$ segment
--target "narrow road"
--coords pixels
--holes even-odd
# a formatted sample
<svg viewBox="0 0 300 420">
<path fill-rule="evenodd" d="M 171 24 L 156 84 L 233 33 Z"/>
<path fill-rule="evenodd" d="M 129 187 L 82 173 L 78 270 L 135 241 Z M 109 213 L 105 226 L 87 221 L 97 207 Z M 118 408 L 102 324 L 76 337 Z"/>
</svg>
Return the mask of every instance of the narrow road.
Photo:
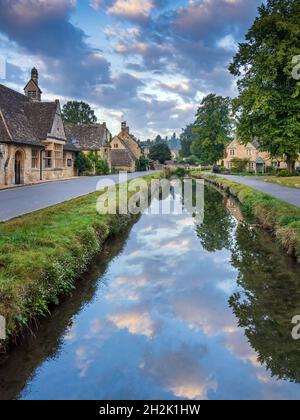
<svg viewBox="0 0 300 420">
<path fill-rule="evenodd" d="M 256 189 L 265 193 L 294 205 L 300 207 L 300 189 L 286 187 L 271 183 L 266 182 L 260 177 L 246 177 L 231 175 L 217 175 L 226 178 L 252 188 Z"/>
<path fill-rule="evenodd" d="M 0 222 L 6 221 L 16 217 L 58 204 L 68 200 L 95 192 L 99 182 L 103 183 L 110 178 L 117 183 L 119 182 L 119 175 L 107 175 L 109 176 L 85 177 L 71 180 L 52 182 L 0 191 Z M 156 172 L 155 170 L 148 172 L 141 172 L 132 174 L 128 174 L 128 179 L 132 179 Z"/>
</svg>

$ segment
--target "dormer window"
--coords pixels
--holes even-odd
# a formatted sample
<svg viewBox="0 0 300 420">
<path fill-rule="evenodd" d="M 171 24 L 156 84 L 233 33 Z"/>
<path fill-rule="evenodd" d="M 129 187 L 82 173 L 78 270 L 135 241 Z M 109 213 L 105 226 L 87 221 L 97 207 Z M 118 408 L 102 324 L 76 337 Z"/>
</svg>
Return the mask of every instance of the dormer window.
<svg viewBox="0 0 300 420">
<path fill-rule="evenodd" d="M 38 92 L 34 91 L 28 91 L 28 97 L 31 98 L 36 98 L 36 93 Z"/>
<path fill-rule="evenodd" d="M 232 157 L 235 156 L 235 149 L 230 149 L 229 153 L 231 157 L 232 155 Z"/>
</svg>

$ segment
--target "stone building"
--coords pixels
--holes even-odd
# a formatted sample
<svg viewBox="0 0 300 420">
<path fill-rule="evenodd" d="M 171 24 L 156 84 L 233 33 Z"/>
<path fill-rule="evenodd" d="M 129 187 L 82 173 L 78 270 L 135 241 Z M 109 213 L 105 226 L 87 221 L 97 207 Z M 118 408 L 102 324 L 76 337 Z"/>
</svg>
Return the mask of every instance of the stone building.
<svg viewBox="0 0 300 420">
<path fill-rule="evenodd" d="M 122 122 L 121 127 L 121 132 L 116 136 L 112 140 L 110 144 L 111 148 L 111 154 L 112 168 L 116 170 L 121 170 L 130 172 L 134 172 L 136 168 L 136 163 L 139 158 L 143 155 L 142 149 L 138 143 L 137 139 L 131 134 L 126 122 Z"/>
<path fill-rule="evenodd" d="M 259 147 L 259 143 L 255 140 L 254 140 L 246 145 L 241 144 L 235 139 L 226 146 L 224 159 L 221 163 L 226 169 L 230 169 L 234 166 L 232 160 L 235 158 L 248 160 L 247 167 L 247 171 L 252 172 L 261 173 L 265 172 L 266 167 L 272 165 L 272 161 L 269 154 L 266 152 L 261 152 Z"/>
<path fill-rule="evenodd" d="M 111 169 L 111 148 L 110 144 L 112 136 L 105 123 L 101 124 L 65 124 L 65 130 L 68 143 L 74 147 L 79 151 L 82 151 L 86 156 L 91 152 L 97 153 L 100 158 L 107 161 Z"/>
<path fill-rule="evenodd" d="M 25 95 L 19 93 L 0 84 L 0 187 L 21 184 L 25 184 L 49 180 L 68 178 L 76 175 L 76 170 L 74 165 L 77 149 L 71 144 L 67 144 L 59 100 L 52 102 L 41 102 L 42 93 L 38 83 L 38 71 L 34 68 L 31 74 L 31 78 L 25 87 Z"/>
<path fill-rule="evenodd" d="M 254 140 L 246 145 L 242 144 L 237 140 L 235 139 L 226 146 L 225 152 L 224 159 L 217 164 L 224 166 L 227 169 L 231 169 L 233 165 L 232 161 L 234 158 L 245 159 L 249 161 L 247 165 L 247 171 L 252 172 L 260 173 L 264 173 L 267 167 L 270 166 L 281 169 L 287 169 L 286 156 L 272 158 L 268 152 L 262 152 L 258 141 Z M 296 167 L 300 167 L 300 155 L 296 163 Z"/>
</svg>

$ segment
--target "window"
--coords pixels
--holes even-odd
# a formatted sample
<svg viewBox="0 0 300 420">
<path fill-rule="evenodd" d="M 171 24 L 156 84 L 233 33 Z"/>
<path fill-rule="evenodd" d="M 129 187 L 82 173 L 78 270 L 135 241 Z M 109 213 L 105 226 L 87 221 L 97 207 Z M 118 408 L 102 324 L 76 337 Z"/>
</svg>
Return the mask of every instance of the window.
<svg viewBox="0 0 300 420">
<path fill-rule="evenodd" d="M 36 91 L 28 91 L 28 97 L 31 98 L 36 98 Z"/>
<path fill-rule="evenodd" d="M 38 149 L 32 149 L 31 153 L 32 155 L 32 161 L 31 165 L 32 169 L 38 169 L 39 157 L 39 153 Z"/>
<path fill-rule="evenodd" d="M 230 149 L 229 154 L 230 152 L 230 156 L 235 156 L 235 149 Z"/>
<path fill-rule="evenodd" d="M 73 165 L 73 160 L 72 159 L 68 159 L 67 161 L 67 165 L 68 167 L 72 167 Z"/>
<path fill-rule="evenodd" d="M 247 156 L 251 156 L 252 154 L 252 149 L 249 149 L 249 147 L 246 151 Z"/>
<path fill-rule="evenodd" d="M 250 162 L 249 164 L 249 168 L 250 170 L 254 170 L 255 169 L 254 164 L 254 162 Z"/>
<path fill-rule="evenodd" d="M 50 151 L 46 150 L 45 153 L 45 168 L 47 169 L 52 168 L 52 151 Z"/>
<path fill-rule="evenodd" d="M 114 144 L 114 148 L 118 148 L 118 144 Z"/>
<path fill-rule="evenodd" d="M 55 164 L 55 168 L 63 168 L 63 146 L 59 144 L 54 144 L 54 154 Z"/>
</svg>

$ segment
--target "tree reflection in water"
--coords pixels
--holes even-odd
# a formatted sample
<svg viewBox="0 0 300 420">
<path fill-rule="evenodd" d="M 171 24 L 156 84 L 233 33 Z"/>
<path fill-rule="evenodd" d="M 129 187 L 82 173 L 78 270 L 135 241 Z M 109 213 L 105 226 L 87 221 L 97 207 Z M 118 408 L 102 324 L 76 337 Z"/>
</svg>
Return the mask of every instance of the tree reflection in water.
<svg viewBox="0 0 300 420">
<path fill-rule="evenodd" d="M 266 366 L 271 372 L 272 376 L 298 383 L 300 382 L 300 343 L 291 337 L 292 326 L 291 321 L 294 316 L 300 313 L 300 270 L 290 258 L 285 256 L 281 250 L 274 244 L 274 240 L 267 234 L 261 230 L 253 229 L 248 225 L 241 224 L 237 227 L 236 240 L 232 254 L 232 264 L 238 271 L 238 285 L 242 288 L 242 292 L 236 293 L 230 298 L 229 303 L 239 321 L 239 326 L 245 329 L 245 334 L 250 344 L 258 354 L 258 361 Z"/>
<path fill-rule="evenodd" d="M 222 194 L 213 188 L 206 188 L 205 190 L 204 213 L 204 218 L 203 223 L 198 224 L 196 227 L 197 234 L 204 249 L 210 252 L 215 252 L 224 249 L 231 250 L 233 237 L 232 239 L 231 233 L 234 226 L 234 221 L 229 211 L 224 205 L 224 198 Z"/>
</svg>

